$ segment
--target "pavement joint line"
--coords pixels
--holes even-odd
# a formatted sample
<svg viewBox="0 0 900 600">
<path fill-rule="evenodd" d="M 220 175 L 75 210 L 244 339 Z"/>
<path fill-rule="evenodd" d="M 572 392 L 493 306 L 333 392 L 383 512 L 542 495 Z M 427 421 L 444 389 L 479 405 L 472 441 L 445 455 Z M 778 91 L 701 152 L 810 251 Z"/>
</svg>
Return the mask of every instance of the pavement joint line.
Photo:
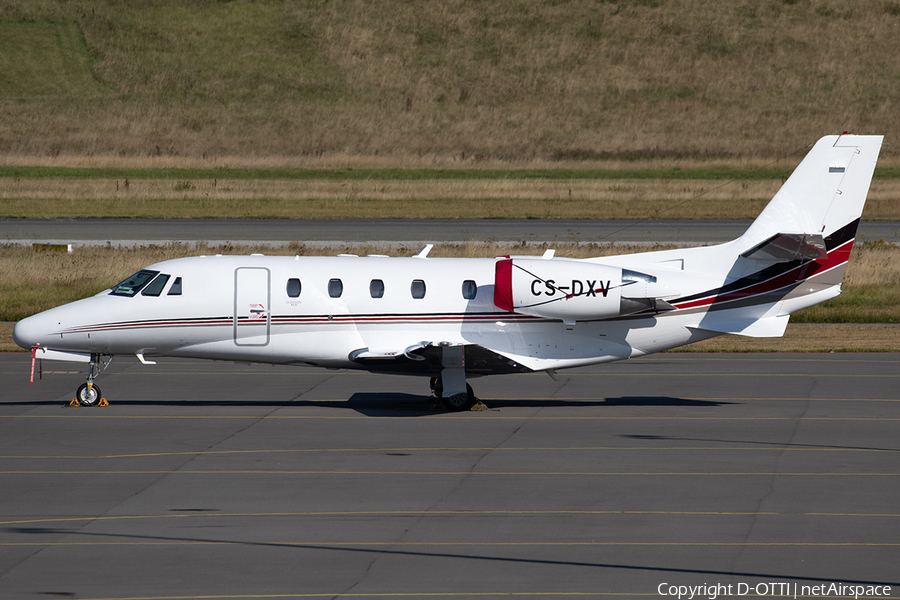
<svg viewBox="0 0 900 600">
<path fill-rule="evenodd" d="M 772 516 L 898 518 L 900 514 L 894 513 L 852 513 L 818 512 L 689 511 L 635 510 L 611 510 L 408 510 L 386 511 L 314 511 L 258 513 L 221 513 L 215 512 L 142 515 L 95 516 L 73 517 L 59 517 L 5 521 L 0 521 L 0 525 L 14 525 L 44 523 L 140 520 L 208 518 L 244 518 L 253 517 L 270 518 L 293 517 L 352 517 L 357 516 L 418 517 L 476 516 L 491 515 L 531 516 L 574 515 L 617 515 L 706 516 L 751 516 L 755 517 Z"/>
<path fill-rule="evenodd" d="M 83 600 L 229 600 L 252 599 L 326 598 L 332 600 L 340 598 L 429 598 L 462 597 L 480 598 L 485 597 L 644 597 L 648 596 L 659 597 L 659 593 L 615 592 L 388 592 L 382 593 L 374 592 L 370 593 L 362 592 L 335 592 L 331 593 L 295 593 L 275 594 L 199 595 L 120 597 L 87 598 Z M 753 594 L 746 597 L 755 597 Z M 803 598 L 807 596 L 797 596 Z"/>
<path fill-rule="evenodd" d="M 72 475 L 79 474 L 102 475 L 234 475 L 238 474 L 261 475 L 353 475 L 426 476 L 525 476 L 529 477 L 560 476 L 628 476 L 651 477 L 670 476 L 685 477 L 747 477 L 754 476 L 777 477 L 895 477 L 900 476 L 900 472 L 596 472 L 510 471 L 388 471 L 334 470 L 272 469 L 226 469 L 192 470 L 177 469 L 173 470 L 1 470 L 0 475 Z"/>
<path fill-rule="evenodd" d="M 900 543 L 894 542 L 534 542 L 522 541 L 500 542 L 466 542 L 462 541 L 442 542 L 408 542 L 388 541 L 384 542 L 364 541 L 351 542 L 285 541 L 240 540 L 192 541 L 175 540 L 171 541 L 145 542 L 1 542 L 0 547 L 29 547 L 36 546 L 45 547 L 68 546 L 194 546 L 217 545 L 253 545 L 264 544 L 270 546 L 312 546 L 326 548 L 387 546 L 396 547 L 452 547 L 456 546 L 481 547 L 529 546 L 534 547 L 606 547 L 626 546 L 649 547 L 653 546 L 666 547 L 677 546 L 702 547 L 898 547 Z"/>
<path fill-rule="evenodd" d="M 193 451 L 99 455 L 0 455 L 0 460 L 65 460 L 70 459 L 81 460 L 104 459 L 144 458 L 175 456 L 201 456 L 251 454 L 293 454 L 316 453 L 374 453 L 397 452 L 472 452 L 495 451 L 501 452 L 600 451 L 674 451 L 678 450 L 699 451 L 703 450 L 720 451 L 771 451 L 784 452 L 788 451 L 809 452 L 875 452 L 893 453 L 900 452 L 900 449 L 889 448 L 792 447 L 788 446 L 724 446 L 597 446 L 575 447 L 407 447 L 385 448 L 327 448 L 251 450 Z"/>
</svg>

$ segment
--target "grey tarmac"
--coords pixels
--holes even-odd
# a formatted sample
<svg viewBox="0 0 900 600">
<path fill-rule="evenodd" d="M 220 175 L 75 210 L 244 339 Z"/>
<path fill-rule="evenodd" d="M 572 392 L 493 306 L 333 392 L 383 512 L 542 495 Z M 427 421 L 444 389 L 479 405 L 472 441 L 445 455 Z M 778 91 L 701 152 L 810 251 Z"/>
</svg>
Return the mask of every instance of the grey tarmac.
<svg viewBox="0 0 900 600">
<path fill-rule="evenodd" d="M 900 597 L 900 443 L 900 354 L 667 354 L 559 373 L 556 379 L 540 374 L 488 377 L 471 381 L 488 410 L 453 413 L 434 410 L 425 379 L 354 372 L 164 359 L 154 366 L 119 356 L 97 382 L 111 406 L 77 409 L 66 405 L 84 376 L 77 364 L 44 362 L 41 379 L 29 388 L 29 354 L 0 355 L 0 598 L 33 599 L 62 598 L 327 598 L 656 597 L 675 586 L 746 585 L 758 591 L 786 591 L 756 585 L 891 585 L 891 596 Z"/>
<path fill-rule="evenodd" d="M 246 219 L 0 219 L 0 238 L 10 244 L 63 243 L 127 246 L 180 242 L 283 244 L 300 241 L 314 247 L 374 241 L 393 243 L 433 243 L 483 241 L 487 240 L 535 244 L 595 243 L 599 242 L 707 244 L 728 241 L 741 235 L 752 222 L 742 220 L 551 220 L 501 219 L 446 220 L 402 219 L 296 220 Z M 900 221 L 861 221 L 857 238 L 864 241 L 884 240 L 891 243 L 900 242 Z"/>
</svg>

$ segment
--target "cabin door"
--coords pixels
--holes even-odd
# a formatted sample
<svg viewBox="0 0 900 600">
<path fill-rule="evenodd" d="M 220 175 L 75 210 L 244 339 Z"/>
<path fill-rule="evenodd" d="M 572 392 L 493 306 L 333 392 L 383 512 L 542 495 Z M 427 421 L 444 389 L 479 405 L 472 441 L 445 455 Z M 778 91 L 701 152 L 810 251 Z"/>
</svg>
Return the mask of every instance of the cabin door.
<svg viewBox="0 0 900 600">
<path fill-rule="evenodd" d="M 234 333 L 235 344 L 239 346 L 265 346 L 269 343 L 271 322 L 270 305 L 271 298 L 270 291 L 270 270 L 265 268 L 257 268 L 243 267 L 235 270 Z"/>
</svg>

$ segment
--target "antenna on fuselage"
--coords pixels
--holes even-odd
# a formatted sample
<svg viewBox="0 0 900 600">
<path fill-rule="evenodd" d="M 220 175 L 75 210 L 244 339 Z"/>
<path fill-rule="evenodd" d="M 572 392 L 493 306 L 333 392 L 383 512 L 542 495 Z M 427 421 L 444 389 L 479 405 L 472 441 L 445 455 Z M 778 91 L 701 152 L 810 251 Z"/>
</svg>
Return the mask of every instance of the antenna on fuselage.
<svg viewBox="0 0 900 600">
<path fill-rule="evenodd" d="M 417 258 L 427 258 L 428 254 L 434 246 L 433 244 L 427 244 L 412 257 Z"/>
</svg>

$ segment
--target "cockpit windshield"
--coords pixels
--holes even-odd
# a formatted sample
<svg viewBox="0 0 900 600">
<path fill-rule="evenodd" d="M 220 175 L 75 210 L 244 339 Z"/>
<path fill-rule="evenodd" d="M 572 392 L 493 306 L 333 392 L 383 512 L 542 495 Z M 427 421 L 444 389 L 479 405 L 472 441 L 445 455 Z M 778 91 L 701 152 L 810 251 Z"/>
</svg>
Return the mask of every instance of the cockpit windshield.
<svg viewBox="0 0 900 600">
<path fill-rule="evenodd" d="M 141 270 L 119 283 L 111 289 L 110 295 L 133 297 L 150 281 L 159 273 L 159 271 Z"/>
</svg>

